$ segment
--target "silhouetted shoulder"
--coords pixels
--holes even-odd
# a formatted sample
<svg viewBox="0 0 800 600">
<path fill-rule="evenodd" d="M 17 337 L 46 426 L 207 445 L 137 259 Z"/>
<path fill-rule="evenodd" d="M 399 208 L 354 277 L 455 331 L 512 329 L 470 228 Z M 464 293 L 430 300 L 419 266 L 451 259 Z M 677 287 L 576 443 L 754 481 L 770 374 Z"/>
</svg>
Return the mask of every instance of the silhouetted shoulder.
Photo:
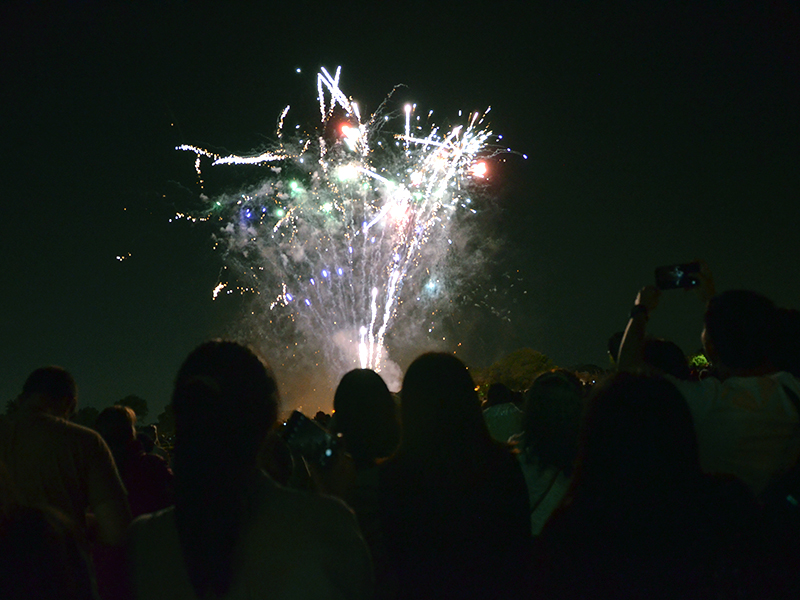
<svg viewBox="0 0 800 600">
<path fill-rule="evenodd" d="M 284 488 L 265 476 L 259 478 L 257 492 L 254 498 L 255 512 L 242 533 L 237 552 L 236 578 L 226 598 L 246 597 L 246 590 L 268 591 L 271 598 L 292 598 L 301 597 L 355 599 L 370 597 L 372 592 L 372 568 L 368 550 L 359 530 L 353 513 L 342 502 L 332 498 Z M 139 517 L 130 528 L 136 593 L 139 598 L 193 598 L 180 547 L 173 507 L 153 514 Z"/>
</svg>

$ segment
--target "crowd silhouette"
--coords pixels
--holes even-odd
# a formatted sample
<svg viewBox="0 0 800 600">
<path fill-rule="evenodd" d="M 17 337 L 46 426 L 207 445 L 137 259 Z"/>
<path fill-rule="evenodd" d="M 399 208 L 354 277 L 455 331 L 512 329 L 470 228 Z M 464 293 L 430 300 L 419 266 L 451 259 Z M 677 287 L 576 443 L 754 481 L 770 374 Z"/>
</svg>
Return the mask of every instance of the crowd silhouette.
<svg viewBox="0 0 800 600">
<path fill-rule="evenodd" d="M 137 435 L 135 413 L 124 405 L 103 409 L 92 429 L 69 422 L 77 403 L 77 385 L 68 371 L 54 365 L 37 369 L 25 379 L 14 413 L 0 418 L 0 598 L 122 599 L 297 598 L 385 599 L 560 598 L 778 599 L 800 598 L 800 314 L 749 290 L 716 293 L 707 267 L 702 263 L 695 283 L 706 312 L 699 332 L 709 364 L 700 373 L 673 342 L 648 336 L 647 323 L 662 301 L 662 290 L 645 285 L 636 296 L 625 331 L 608 342 L 614 365 L 592 385 L 565 368 L 545 371 L 524 391 L 494 381 L 483 398 L 469 368 L 454 354 L 423 352 L 406 369 L 399 394 L 391 393 L 378 373 L 358 368 L 343 376 L 332 399 L 333 413 L 279 419 L 279 384 L 265 360 L 244 343 L 211 340 L 191 351 L 176 376 L 171 402 L 175 424 L 174 448 L 168 454 L 159 447 L 157 434 Z"/>
</svg>

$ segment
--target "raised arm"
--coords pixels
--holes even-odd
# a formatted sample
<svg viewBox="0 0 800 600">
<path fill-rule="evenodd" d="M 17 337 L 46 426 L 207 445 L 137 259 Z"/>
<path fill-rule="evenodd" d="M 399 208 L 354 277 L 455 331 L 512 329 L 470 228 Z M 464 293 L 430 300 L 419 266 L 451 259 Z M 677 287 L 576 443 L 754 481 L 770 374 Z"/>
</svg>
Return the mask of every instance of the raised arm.
<svg viewBox="0 0 800 600">
<path fill-rule="evenodd" d="M 619 371 L 638 371 L 647 369 L 643 353 L 646 328 L 650 313 L 658 306 L 661 292 L 654 286 L 649 285 L 642 288 L 637 295 L 634 305 L 631 310 L 629 319 L 620 348 L 617 364 Z"/>
</svg>

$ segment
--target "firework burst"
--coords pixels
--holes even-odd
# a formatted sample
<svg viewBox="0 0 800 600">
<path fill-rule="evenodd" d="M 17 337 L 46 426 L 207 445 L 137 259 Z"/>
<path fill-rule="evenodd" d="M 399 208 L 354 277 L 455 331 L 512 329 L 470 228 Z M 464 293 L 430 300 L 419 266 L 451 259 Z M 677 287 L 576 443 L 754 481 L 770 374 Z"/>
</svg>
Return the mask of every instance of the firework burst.
<svg viewBox="0 0 800 600">
<path fill-rule="evenodd" d="M 313 345 L 335 377 L 356 366 L 380 371 L 387 366 L 387 336 L 399 315 L 415 317 L 414 327 L 432 337 L 437 310 L 451 301 L 464 273 L 478 269 L 478 255 L 456 257 L 460 245 L 453 240 L 463 236 L 465 220 L 474 215 L 473 197 L 487 171 L 485 160 L 498 152 L 489 145 L 493 135 L 485 126 L 486 112 L 469 114 L 461 124 L 445 130 L 431 124 L 428 112 L 425 131 L 413 104 L 391 113 L 387 106 L 392 95 L 371 115 L 363 119 L 358 105 L 339 88 L 341 68 L 332 75 L 323 68 L 316 78 L 321 122 L 311 134 L 286 136 L 283 127 L 290 109 L 288 105 L 280 115 L 275 147 L 250 156 L 221 155 L 187 144 L 177 149 L 195 153 L 195 167 L 202 185 L 201 163 L 211 161 L 211 165 L 261 165 L 267 171 L 259 183 L 240 193 L 212 198 L 205 213 L 187 218 L 222 222 L 218 239 L 244 288 L 257 294 L 265 311 L 269 308 L 272 322 L 285 321 Z M 220 281 L 212 295 L 233 291 L 228 281 Z M 399 121 L 403 126 L 389 131 Z"/>
</svg>

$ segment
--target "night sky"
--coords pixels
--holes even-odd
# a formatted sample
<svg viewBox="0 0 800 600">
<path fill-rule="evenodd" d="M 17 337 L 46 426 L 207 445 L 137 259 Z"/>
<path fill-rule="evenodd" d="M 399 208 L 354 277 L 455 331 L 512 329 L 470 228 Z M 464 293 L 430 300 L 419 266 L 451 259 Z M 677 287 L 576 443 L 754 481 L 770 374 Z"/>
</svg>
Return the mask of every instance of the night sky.
<svg viewBox="0 0 800 600">
<path fill-rule="evenodd" d="M 607 367 L 606 344 L 610 335 L 623 328 L 638 288 L 652 281 L 655 266 L 704 258 L 713 269 L 718 289 L 751 288 L 785 306 L 800 307 L 800 279 L 797 275 L 800 155 L 800 9 L 790 2 L 583 2 L 323 3 L 298 1 L 278 3 L 103 2 L 42 3 L 9 2 L 0 6 L 2 193 L 0 228 L 4 273 L 0 312 L 0 403 L 17 395 L 29 371 L 46 364 L 59 364 L 74 372 L 83 404 L 101 408 L 131 393 L 147 399 L 154 418 L 168 401 L 173 375 L 191 348 L 207 338 L 246 330 L 246 299 L 233 296 L 210 297 L 224 261 L 213 249 L 211 226 L 169 222 L 176 212 L 198 208 L 193 156 L 173 149 L 183 142 L 241 155 L 274 139 L 277 116 L 285 105 L 314 108 L 318 68 L 343 66 L 342 88 L 371 113 L 395 84 L 405 84 L 398 96 L 442 116 L 492 107 L 491 126 L 517 154 L 494 166 L 491 184 L 498 216 L 491 233 L 506 240 L 494 283 L 515 282 L 491 296 L 512 319 L 501 325 L 473 310 L 459 334 L 467 363 L 482 367 L 517 347 L 537 348 L 564 367 L 587 362 Z M 687 353 L 699 349 L 702 308 L 693 294 L 666 292 L 649 330 L 677 341 Z"/>
</svg>

